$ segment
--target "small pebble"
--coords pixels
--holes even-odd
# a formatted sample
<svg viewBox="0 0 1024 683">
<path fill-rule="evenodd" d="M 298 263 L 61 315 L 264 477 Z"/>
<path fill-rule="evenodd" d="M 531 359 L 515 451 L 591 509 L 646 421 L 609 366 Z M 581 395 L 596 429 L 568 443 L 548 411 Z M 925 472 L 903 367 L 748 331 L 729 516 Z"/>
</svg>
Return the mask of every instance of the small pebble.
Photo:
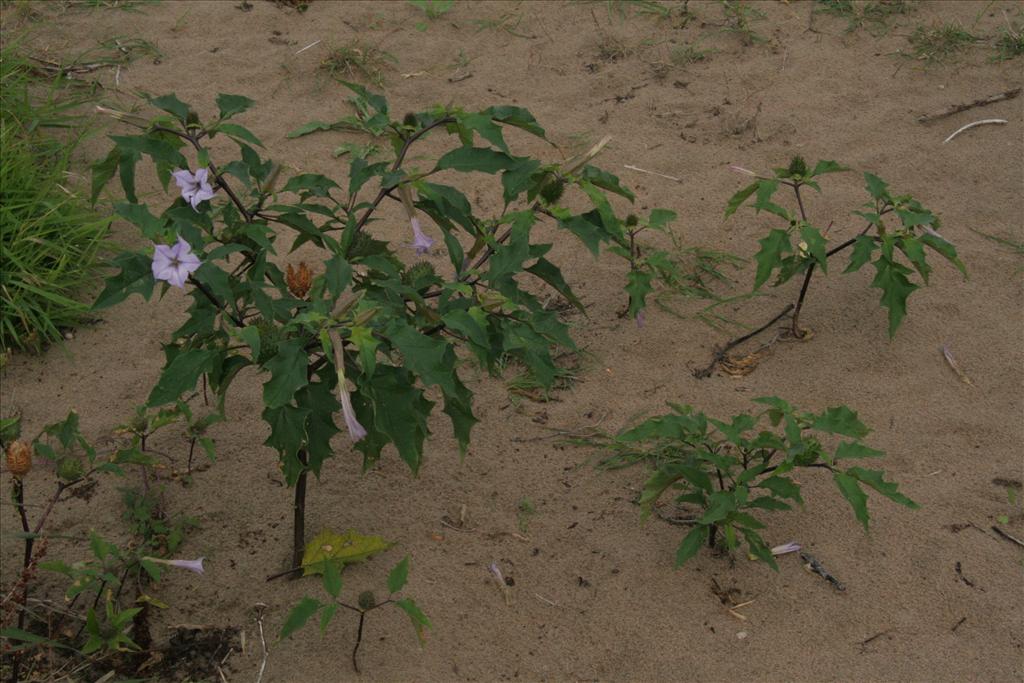
<svg viewBox="0 0 1024 683">
<path fill-rule="evenodd" d="M 742 640 L 748 637 L 748 632 L 744 631 L 743 631 L 736 633 L 738 639 Z"/>
</svg>

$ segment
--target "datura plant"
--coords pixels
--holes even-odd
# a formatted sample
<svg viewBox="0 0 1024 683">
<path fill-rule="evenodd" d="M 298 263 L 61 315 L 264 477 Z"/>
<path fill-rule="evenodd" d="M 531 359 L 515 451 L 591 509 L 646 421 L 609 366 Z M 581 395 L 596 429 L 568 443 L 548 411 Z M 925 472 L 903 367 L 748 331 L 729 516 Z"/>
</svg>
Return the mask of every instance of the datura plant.
<svg viewBox="0 0 1024 683">
<path fill-rule="evenodd" d="M 603 244 L 630 250 L 625 223 L 614 211 L 608 193 L 634 200 L 617 177 L 590 164 L 601 146 L 567 161 L 550 162 L 513 154 L 505 135 L 512 129 L 547 140 L 545 131 L 525 108 L 497 105 L 472 113 L 448 105 L 392 119 L 386 99 L 357 85 L 346 84 L 353 92 L 354 124 L 390 141 L 390 158 L 379 162 L 352 154 L 345 182 L 308 172 L 281 179 L 281 167 L 260 154 L 261 140 L 234 119 L 255 104 L 243 95 L 218 95 L 218 116 L 207 120 L 173 94 L 147 99 L 160 112 L 151 118 L 104 109 L 140 132 L 110 136 L 115 147 L 93 170 L 93 200 L 117 174 L 125 197 L 113 208 L 152 244 L 151 248 L 121 253 L 94 307 L 101 310 L 138 293 L 148 300 L 157 288 L 182 287 L 191 301 L 186 318 L 164 347 L 167 362 L 147 401 L 151 408 L 176 402 L 203 380 L 216 395 L 220 410 L 234 378 L 248 367 L 264 375 L 262 416 L 271 433 L 264 444 L 276 450 L 286 479 L 295 496 L 292 567 L 302 566 L 306 475 L 317 474 L 334 452 L 330 440 L 343 429 L 369 469 L 389 443 L 414 474 L 420 469 L 430 415 L 439 401 L 464 455 L 475 423 L 471 392 L 459 376 L 456 350 L 465 348 L 483 368 L 495 372 L 511 359 L 525 366 L 541 384 L 550 385 L 557 377 L 553 348 L 574 346 L 565 322 L 536 295 L 536 284 L 550 287 L 576 307 L 583 307 L 549 254 L 552 244 L 535 241 L 536 225 L 543 220 L 574 235 L 595 256 Z M 454 183 L 467 173 L 497 176 L 501 200 L 481 216 Z M 136 166 L 148 158 L 169 198 L 161 207 L 142 202 L 136 192 Z M 387 222 L 379 208 L 392 200 L 408 226 L 407 239 L 389 243 L 374 230 Z M 434 161 L 409 153 L 429 135 L 447 134 L 454 144 Z M 234 159 L 215 159 L 209 144 L 221 135 L 238 145 Z M 646 291 L 632 285 L 629 312 L 640 320 Z M 675 214 L 656 209 L 642 224 L 662 225 Z M 288 254 L 303 246 L 319 255 L 297 263 Z"/>
</svg>

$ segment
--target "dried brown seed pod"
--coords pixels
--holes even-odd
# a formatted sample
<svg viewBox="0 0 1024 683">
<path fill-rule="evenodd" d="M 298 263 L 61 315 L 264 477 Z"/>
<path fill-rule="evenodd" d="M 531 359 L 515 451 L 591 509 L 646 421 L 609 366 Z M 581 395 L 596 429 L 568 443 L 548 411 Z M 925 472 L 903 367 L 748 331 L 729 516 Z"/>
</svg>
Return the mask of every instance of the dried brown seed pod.
<svg viewBox="0 0 1024 683">
<path fill-rule="evenodd" d="M 298 269 L 294 269 L 290 263 L 287 267 L 286 276 L 286 281 L 289 291 L 297 298 L 301 299 L 305 297 L 311 287 L 312 273 L 304 261 L 299 264 Z"/>
<path fill-rule="evenodd" d="M 24 442 L 19 440 L 15 440 L 8 445 L 6 449 L 6 464 L 9 471 L 16 477 L 22 477 L 30 471 L 32 464 L 32 450 L 30 446 Z"/>
</svg>

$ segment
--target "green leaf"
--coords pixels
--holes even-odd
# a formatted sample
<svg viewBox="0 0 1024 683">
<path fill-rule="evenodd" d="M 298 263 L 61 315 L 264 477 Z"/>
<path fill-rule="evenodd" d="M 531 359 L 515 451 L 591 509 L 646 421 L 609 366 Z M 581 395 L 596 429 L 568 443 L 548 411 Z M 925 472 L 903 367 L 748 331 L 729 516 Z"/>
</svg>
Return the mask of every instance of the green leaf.
<svg viewBox="0 0 1024 683">
<path fill-rule="evenodd" d="M 368 393 L 374 401 L 374 428 L 391 439 L 403 461 L 408 465 L 413 474 L 417 474 L 422 458 L 424 440 L 429 433 L 426 419 L 435 404 L 425 398 L 422 390 L 416 386 L 412 373 L 405 369 L 384 365 L 377 365 L 375 373 L 368 383 Z"/>
<path fill-rule="evenodd" d="M 841 472 L 834 472 L 833 475 L 836 484 L 844 498 L 849 502 L 855 513 L 856 517 L 862 524 L 866 530 L 868 529 L 869 517 L 867 507 L 867 497 L 861 488 L 858 480 L 848 474 Z"/>
<path fill-rule="evenodd" d="M 245 111 L 255 105 L 255 101 L 245 96 L 225 94 L 218 94 L 216 100 L 221 119 L 227 119 Z"/>
<path fill-rule="evenodd" d="M 800 232 L 802 240 L 807 243 L 809 255 L 816 261 L 822 272 L 827 274 L 827 248 L 826 240 L 818 229 L 808 224 L 804 223 L 800 225 Z"/>
<path fill-rule="evenodd" d="M 489 116 L 494 120 L 517 127 L 541 138 L 546 140 L 546 134 L 543 128 L 539 126 L 536 120 L 528 110 L 520 107 L 505 105 L 503 106 L 495 106 L 485 109 L 482 113 Z"/>
<path fill-rule="evenodd" d="M 178 99 L 174 93 L 158 97 L 149 99 L 150 104 L 173 115 L 183 123 L 187 123 L 189 112 L 189 107 Z"/>
<path fill-rule="evenodd" d="M 957 251 L 954 245 L 938 236 L 927 233 L 919 236 L 921 242 L 937 252 L 953 264 L 961 273 L 967 279 L 967 272 L 965 266 L 958 256 Z"/>
<path fill-rule="evenodd" d="M 725 213 L 726 218 L 732 215 L 758 188 L 761 180 L 757 180 L 734 194 L 728 201 Z"/>
<path fill-rule="evenodd" d="M 702 524 L 695 526 L 684 538 L 676 550 L 675 565 L 678 568 L 694 556 L 707 541 L 709 533 L 710 527 Z"/>
<path fill-rule="evenodd" d="M 774 571 L 780 571 L 771 551 L 757 532 L 751 529 L 743 528 L 741 531 L 753 555 L 768 564 Z"/>
<path fill-rule="evenodd" d="M 205 349 L 190 349 L 178 353 L 167 365 L 162 372 L 158 382 L 151 392 L 147 400 L 147 405 L 153 407 L 176 401 L 184 393 L 194 388 L 200 376 L 208 370 L 216 352 Z"/>
<path fill-rule="evenodd" d="M 888 309 L 889 329 L 889 337 L 893 337 L 906 313 L 906 302 L 909 295 L 919 287 L 911 283 L 906 276 L 913 271 L 895 262 L 885 255 L 883 248 L 883 253 L 873 264 L 876 269 L 876 275 L 872 282 L 871 286 L 882 290 L 881 305 Z"/>
<path fill-rule="evenodd" d="M 303 576 L 324 573 L 327 564 L 345 565 L 363 561 L 375 554 L 388 549 L 394 545 L 379 536 L 365 536 L 351 529 L 342 534 L 338 534 L 326 529 L 306 544 L 301 565 L 304 570 Z"/>
<path fill-rule="evenodd" d="M 484 113 L 474 113 L 465 115 L 459 118 L 459 122 L 468 129 L 477 133 L 484 139 L 492 144 L 500 150 L 507 154 L 509 150 L 503 136 L 501 127 L 495 124 L 490 116 Z"/>
<path fill-rule="evenodd" d="M 840 172 L 850 170 L 847 168 L 842 166 L 835 161 L 827 160 L 820 160 L 811 172 L 810 177 L 831 173 Z"/>
<path fill-rule="evenodd" d="M 338 603 L 331 603 L 324 606 L 321 615 L 319 627 L 323 637 L 330 623 L 340 606 Z"/>
<path fill-rule="evenodd" d="M 884 201 L 890 198 L 887 184 L 879 178 L 871 173 L 865 172 L 864 177 L 866 184 L 866 189 L 873 198 L 879 201 Z"/>
<path fill-rule="evenodd" d="M 912 264 L 921 276 L 925 284 L 928 284 L 929 275 L 931 271 L 931 267 L 927 263 L 922 241 L 910 235 L 902 235 L 897 238 L 896 243 L 898 247 Z"/>
<path fill-rule="evenodd" d="M 561 271 L 552 263 L 543 258 L 539 258 L 536 263 L 524 270 L 534 275 L 542 280 L 552 287 L 576 308 L 581 312 L 586 313 L 582 303 L 577 297 L 563 277 Z"/>
<path fill-rule="evenodd" d="M 835 407 L 831 407 L 821 414 L 814 417 L 812 428 L 818 430 L 859 439 L 869 434 L 871 430 L 859 420 L 857 412 L 844 405 Z"/>
<path fill-rule="evenodd" d="M 152 273 L 152 260 L 144 255 L 136 252 L 124 252 L 113 259 L 109 265 L 120 268 L 120 272 L 106 279 L 106 285 L 92 306 L 92 311 L 100 310 L 114 305 L 124 300 L 133 293 L 140 293 L 147 301 L 152 294 L 155 283 Z"/>
<path fill-rule="evenodd" d="M 628 316 L 635 318 L 644 308 L 646 296 L 653 291 L 652 281 L 653 277 L 652 273 L 645 270 L 633 269 L 628 274 L 625 289 L 629 296 Z"/>
<path fill-rule="evenodd" d="M 304 626 L 307 622 L 321 607 L 321 603 L 313 598 L 303 597 L 297 605 L 290 611 L 280 632 L 279 638 L 284 639 L 288 637 L 293 633 Z"/>
<path fill-rule="evenodd" d="M 225 134 L 232 138 L 236 138 L 260 147 L 264 147 L 263 142 L 250 131 L 246 128 L 237 124 L 225 123 L 221 123 L 216 128 L 216 130 Z"/>
<path fill-rule="evenodd" d="M 866 263 L 870 261 L 877 246 L 874 238 L 867 235 L 859 235 L 855 240 L 849 264 L 843 273 L 849 273 L 857 271 Z"/>
<path fill-rule="evenodd" d="M 789 235 L 785 230 L 777 229 L 772 229 L 767 236 L 758 242 L 762 246 L 755 258 L 757 269 L 755 279 L 754 290 L 759 289 L 770 277 L 773 270 L 781 264 L 782 253 L 792 253 L 792 247 Z"/>
<path fill-rule="evenodd" d="M 265 363 L 264 367 L 271 373 L 271 378 L 263 386 L 263 397 L 265 405 L 269 408 L 275 408 L 283 406 L 291 401 L 296 391 L 308 384 L 307 372 L 308 358 L 300 339 L 294 339 L 280 343 L 276 355 Z"/>
<path fill-rule="evenodd" d="M 396 593 L 404 587 L 407 581 L 409 569 L 409 556 L 407 555 L 390 571 L 387 581 L 388 590 L 390 594 Z"/>
<path fill-rule="evenodd" d="M 345 290 L 351 281 L 352 267 L 340 254 L 336 254 L 326 261 L 325 266 L 325 276 L 327 288 L 332 298 L 336 300 Z"/>
<path fill-rule="evenodd" d="M 445 393 L 456 394 L 455 355 L 450 345 L 436 337 L 424 335 L 409 325 L 396 322 L 388 330 L 387 335 L 402 354 L 407 368 L 420 377 L 426 385 L 439 385 Z"/>
<path fill-rule="evenodd" d="M 840 443 L 836 450 L 834 460 L 860 458 L 875 458 L 884 456 L 884 452 L 866 446 L 858 442 L 847 442 L 845 441 Z"/>
<path fill-rule="evenodd" d="M 920 509 L 919 505 L 898 491 L 898 485 L 893 482 L 888 482 L 884 480 L 884 472 L 879 470 L 873 470 L 856 467 L 852 467 L 847 470 L 847 473 L 863 483 L 868 485 L 879 493 L 893 501 L 912 509 Z"/>
<path fill-rule="evenodd" d="M 315 120 L 302 125 L 286 134 L 286 138 L 292 139 L 300 137 L 319 131 L 329 131 L 333 129 L 335 124 L 323 122 L 324 121 Z"/>
<path fill-rule="evenodd" d="M 762 180 L 758 182 L 754 205 L 755 211 L 759 212 L 763 210 L 778 216 L 787 221 L 791 220 L 791 216 L 787 210 L 771 201 L 771 198 L 778 189 L 778 182 L 773 180 Z"/>
<path fill-rule="evenodd" d="M 121 162 L 121 153 L 119 148 L 115 146 L 102 161 L 97 162 L 91 166 L 92 175 L 90 203 L 95 205 L 97 199 L 102 190 L 117 171 Z"/>
<path fill-rule="evenodd" d="M 585 165 L 579 175 L 583 178 L 587 180 L 595 186 L 622 196 L 631 202 L 635 202 L 635 197 L 634 193 L 622 186 L 619 178 L 611 173 L 590 165 Z"/>
<path fill-rule="evenodd" d="M 322 569 L 322 581 L 324 589 L 332 598 L 337 599 L 341 591 L 342 587 L 341 566 L 343 566 L 340 562 L 332 561 L 323 561 L 320 566 Z"/>
<path fill-rule="evenodd" d="M 417 635 L 421 646 L 425 640 L 423 632 L 425 628 L 432 628 L 431 622 L 411 598 L 403 598 L 395 601 L 395 604 L 404 611 L 408 615 Z"/>
<path fill-rule="evenodd" d="M 330 189 L 340 189 L 337 183 L 323 175 L 307 173 L 296 175 L 291 177 L 281 191 L 298 193 L 307 192 L 318 197 L 328 197 Z"/>
<path fill-rule="evenodd" d="M 487 148 L 461 147 L 449 151 L 438 160 L 435 170 L 451 169 L 461 172 L 469 172 L 476 171 L 493 174 L 501 170 L 509 169 L 515 166 L 515 160 L 507 154 Z"/>
<path fill-rule="evenodd" d="M 788 498 L 802 505 L 803 501 L 800 492 L 800 486 L 787 477 L 777 475 L 773 475 L 759 482 L 754 486 L 767 489 L 774 495 L 781 498 Z"/>
</svg>

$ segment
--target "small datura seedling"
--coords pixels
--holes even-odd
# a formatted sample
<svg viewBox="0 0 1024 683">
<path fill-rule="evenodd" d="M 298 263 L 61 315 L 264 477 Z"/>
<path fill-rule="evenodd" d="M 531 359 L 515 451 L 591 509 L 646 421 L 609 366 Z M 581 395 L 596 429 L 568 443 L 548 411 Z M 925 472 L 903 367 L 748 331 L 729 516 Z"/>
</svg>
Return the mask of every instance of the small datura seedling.
<svg viewBox="0 0 1024 683">
<path fill-rule="evenodd" d="M 802 189 L 811 188 L 820 193 L 819 176 L 850 170 L 833 161 L 823 159 L 811 167 L 800 157 L 794 157 L 787 167 L 773 169 L 771 175 L 763 175 L 738 166 L 730 167 L 733 171 L 754 177 L 754 181 L 734 194 L 728 202 L 725 213 L 727 218 L 749 200 L 756 213 L 767 212 L 784 221 L 784 226 L 773 228 L 759 242 L 760 248 L 756 255 L 755 292 L 775 276 L 774 286 L 778 286 L 798 275 L 804 275 L 798 299 L 758 331 L 734 341 L 718 352 L 712 366 L 721 358 L 723 352 L 788 316 L 791 322 L 789 332 L 792 337 L 804 338 L 808 332 L 800 328 L 800 316 L 812 276 L 817 268 L 827 274 L 830 257 L 852 246 L 850 261 L 843 273 L 855 272 L 870 261 L 876 272 L 870 286 L 882 291 L 880 304 L 888 310 L 888 333 L 893 338 L 906 314 L 908 297 L 921 286 L 912 281 L 915 270 L 926 285 L 933 268 L 926 258 L 930 250 L 951 262 L 966 278 L 966 270 L 953 243 L 939 232 L 939 218 L 910 195 L 894 195 L 884 181 L 872 173 L 863 173 L 870 201 L 852 213 L 867 222 L 859 232 L 834 246 L 829 244 L 830 222 L 826 228 L 810 219 Z M 797 210 L 775 203 L 773 198 L 782 185 L 792 190 Z M 701 377 L 710 374 L 709 368 L 695 373 Z"/>
<path fill-rule="evenodd" d="M 841 404 L 819 413 L 803 412 L 776 396 L 753 399 L 763 410 L 754 414 L 737 414 L 729 422 L 712 419 L 688 406 L 670 404 L 674 412 L 651 418 L 611 439 L 606 445 L 614 453 L 610 461 L 619 465 L 649 460 L 657 470 L 647 481 L 639 500 L 644 516 L 649 515 L 662 497 L 670 491 L 676 504 L 696 505 L 700 511 L 691 531 L 684 537 L 676 553 L 677 567 L 693 557 L 703 545 L 734 550 L 745 540 L 751 554 L 778 570 L 772 551 L 760 534 L 765 525 L 754 515 L 763 511 L 790 510 L 793 504 L 802 505 L 801 487 L 792 474 L 801 467 L 829 470 L 841 495 L 849 502 L 857 518 L 867 531 L 869 519 L 865 486 L 898 503 L 916 509 L 918 505 L 898 491 L 897 484 L 885 480 L 883 471 L 847 465 L 850 460 L 882 457 L 884 453 L 861 443 L 870 431 L 860 420 L 856 412 Z"/>
</svg>

